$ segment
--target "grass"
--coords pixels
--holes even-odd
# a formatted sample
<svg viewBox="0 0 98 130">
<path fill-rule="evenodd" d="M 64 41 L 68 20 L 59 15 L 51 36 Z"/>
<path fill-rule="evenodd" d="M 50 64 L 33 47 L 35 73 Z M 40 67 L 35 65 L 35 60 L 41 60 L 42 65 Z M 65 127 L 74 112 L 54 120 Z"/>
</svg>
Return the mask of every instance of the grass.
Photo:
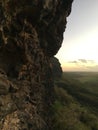
<svg viewBox="0 0 98 130">
<path fill-rule="evenodd" d="M 63 75 L 62 79 L 55 81 L 55 94 L 56 100 L 53 106 L 54 114 L 54 123 L 53 130 L 98 130 L 98 85 L 97 77 L 98 79 L 98 73 L 96 73 L 80 72 L 82 73 L 76 72 L 77 73 L 73 72 L 64 72 Z"/>
</svg>

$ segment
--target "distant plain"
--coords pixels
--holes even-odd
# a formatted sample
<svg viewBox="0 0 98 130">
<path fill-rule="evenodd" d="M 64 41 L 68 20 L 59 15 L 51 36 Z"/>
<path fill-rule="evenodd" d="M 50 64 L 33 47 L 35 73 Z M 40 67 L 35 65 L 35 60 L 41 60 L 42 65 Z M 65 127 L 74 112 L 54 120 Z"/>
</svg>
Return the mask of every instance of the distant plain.
<svg viewBox="0 0 98 130">
<path fill-rule="evenodd" d="M 54 126 L 54 130 L 98 130 L 98 72 L 63 72 L 63 75 L 61 79 L 55 81 L 55 92 L 56 100 L 53 107 L 54 109 L 54 115 L 55 121 Z"/>
</svg>

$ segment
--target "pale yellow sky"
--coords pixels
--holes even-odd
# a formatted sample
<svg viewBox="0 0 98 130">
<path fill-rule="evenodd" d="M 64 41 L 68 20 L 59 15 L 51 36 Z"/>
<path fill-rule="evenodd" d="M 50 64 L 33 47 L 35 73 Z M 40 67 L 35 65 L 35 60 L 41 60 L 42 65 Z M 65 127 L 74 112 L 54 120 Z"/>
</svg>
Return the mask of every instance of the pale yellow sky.
<svg viewBox="0 0 98 130">
<path fill-rule="evenodd" d="M 60 61 L 62 65 L 64 71 L 98 71 L 98 0 L 93 0 L 95 1 L 89 0 L 84 0 L 80 1 L 78 0 L 74 0 L 74 3 L 73 3 L 71 15 L 69 16 L 68 21 L 67 28 L 64 34 L 64 40 L 62 46 L 62 47 L 56 56 Z M 83 62 L 83 58 L 86 61 L 84 62 Z M 82 59 L 80 63 L 80 61 L 79 59 Z"/>
</svg>

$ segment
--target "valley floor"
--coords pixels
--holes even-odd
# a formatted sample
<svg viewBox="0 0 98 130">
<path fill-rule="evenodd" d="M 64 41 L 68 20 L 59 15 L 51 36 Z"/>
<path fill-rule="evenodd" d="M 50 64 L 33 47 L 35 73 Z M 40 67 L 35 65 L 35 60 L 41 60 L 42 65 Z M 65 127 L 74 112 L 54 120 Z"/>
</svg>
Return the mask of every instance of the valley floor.
<svg viewBox="0 0 98 130">
<path fill-rule="evenodd" d="M 98 73 L 90 72 L 64 72 L 62 78 L 63 79 L 57 80 L 55 82 L 55 94 L 56 100 L 53 106 L 54 113 L 54 122 L 55 120 L 54 126 L 54 130 L 98 130 Z"/>
</svg>

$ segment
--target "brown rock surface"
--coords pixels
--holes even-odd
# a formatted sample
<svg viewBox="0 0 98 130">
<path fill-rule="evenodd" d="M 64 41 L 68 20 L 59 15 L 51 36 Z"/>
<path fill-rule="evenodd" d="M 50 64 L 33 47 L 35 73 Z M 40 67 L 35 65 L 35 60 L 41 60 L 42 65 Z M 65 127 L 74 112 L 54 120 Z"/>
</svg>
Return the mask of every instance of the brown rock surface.
<svg viewBox="0 0 98 130">
<path fill-rule="evenodd" d="M 65 29 L 66 25 L 66 18 L 70 13 L 71 9 L 71 5 L 73 0 L 0 0 L 0 130 L 52 130 L 52 115 L 51 106 L 54 100 L 53 95 L 53 83 L 51 75 L 50 57 L 54 56 L 57 52 L 61 46 L 63 38 L 63 33 Z"/>
</svg>

